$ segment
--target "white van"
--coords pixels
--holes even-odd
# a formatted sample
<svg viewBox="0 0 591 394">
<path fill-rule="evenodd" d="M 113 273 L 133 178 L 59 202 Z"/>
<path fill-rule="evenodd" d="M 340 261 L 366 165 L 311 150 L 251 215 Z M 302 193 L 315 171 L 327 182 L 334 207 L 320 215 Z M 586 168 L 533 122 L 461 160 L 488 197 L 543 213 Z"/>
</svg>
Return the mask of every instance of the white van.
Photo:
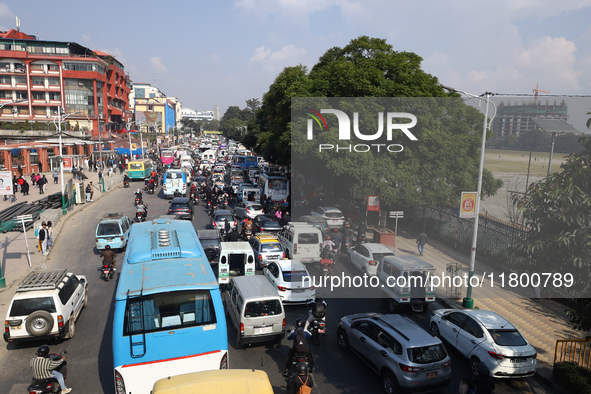
<svg viewBox="0 0 591 394">
<path fill-rule="evenodd" d="M 248 242 L 243 241 L 239 242 L 220 242 L 220 250 L 218 268 L 218 281 L 220 285 L 229 284 L 231 277 L 240 276 L 246 276 L 255 275 L 255 260 L 252 248 Z"/>
<path fill-rule="evenodd" d="M 216 151 L 212 149 L 211 149 L 204 151 L 201 155 L 201 159 L 204 160 L 209 160 L 212 164 L 215 162 L 216 156 Z"/>
<path fill-rule="evenodd" d="M 222 294 L 222 298 L 225 309 L 229 317 L 228 322 L 233 325 L 236 336 L 236 348 L 242 348 L 244 344 L 267 342 L 280 343 L 285 336 L 285 314 L 282 303 L 277 291 L 265 277 L 261 275 L 254 276 L 243 276 L 233 278 Z"/>
<path fill-rule="evenodd" d="M 242 201 L 252 201 L 259 202 L 260 200 L 260 189 L 258 188 L 254 188 L 246 187 L 241 190 L 241 194 L 239 196 L 239 200 Z"/>
<path fill-rule="evenodd" d="M 323 241 L 322 232 L 317 228 L 305 222 L 290 222 L 281 229 L 277 235 L 277 237 L 285 252 L 286 258 L 300 261 L 305 263 L 320 262 L 320 254 L 322 250 L 322 245 Z"/>
<path fill-rule="evenodd" d="M 163 192 L 166 198 L 173 198 L 175 192 L 179 192 L 183 196 L 185 196 L 187 192 L 187 178 L 186 174 L 182 171 L 178 170 L 172 170 L 166 172 L 163 179 Z"/>
<path fill-rule="evenodd" d="M 379 278 L 382 290 L 390 297 L 389 304 L 389 308 L 392 313 L 397 312 L 400 306 L 405 305 L 411 305 L 414 312 L 424 312 L 428 310 L 428 304 L 436 301 L 436 291 L 431 282 L 426 280 L 428 276 L 432 278 L 436 275 L 436 268 L 432 264 L 428 263 L 413 255 L 405 255 L 403 256 L 386 256 L 378 266 L 376 275 Z M 412 276 L 413 280 L 409 280 Z"/>
</svg>

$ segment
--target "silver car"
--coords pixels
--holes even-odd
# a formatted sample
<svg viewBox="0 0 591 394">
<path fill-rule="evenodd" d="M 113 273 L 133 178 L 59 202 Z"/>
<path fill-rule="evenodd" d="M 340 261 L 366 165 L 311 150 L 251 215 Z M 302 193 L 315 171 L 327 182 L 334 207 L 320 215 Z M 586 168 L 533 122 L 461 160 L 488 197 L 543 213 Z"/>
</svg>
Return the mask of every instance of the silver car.
<svg viewBox="0 0 591 394">
<path fill-rule="evenodd" d="M 234 209 L 234 213 L 237 218 L 241 218 L 243 219 L 247 217 L 253 219 L 259 215 L 263 215 L 263 208 L 258 202 L 252 201 L 242 201 L 236 205 Z"/>
<path fill-rule="evenodd" d="M 230 210 L 215 210 L 213 215 L 211 219 L 211 228 L 219 231 L 225 228 L 225 219 L 228 219 L 230 223 L 230 232 L 237 227 L 237 222 L 234 216 Z"/>
<path fill-rule="evenodd" d="M 451 377 L 451 360 L 441 340 L 425 330 L 415 322 L 402 315 L 385 315 L 377 313 L 361 313 L 342 317 L 337 330 L 337 342 L 341 350 L 345 351 L 352 350 L 376 372 L 381 376 L 384 390 L 390 394 L 396 393 L 399 388 L 417 391 L 427 391 L 440 389 L 449 385 Z"/>
</svg>

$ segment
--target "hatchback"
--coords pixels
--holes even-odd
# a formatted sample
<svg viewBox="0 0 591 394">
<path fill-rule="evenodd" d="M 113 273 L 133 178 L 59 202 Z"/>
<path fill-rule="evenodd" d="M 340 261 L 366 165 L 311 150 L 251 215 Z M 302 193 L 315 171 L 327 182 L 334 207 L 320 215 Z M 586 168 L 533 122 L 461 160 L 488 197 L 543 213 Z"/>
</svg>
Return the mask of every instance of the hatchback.
<svg viewBox="0 0 591 394">
<path fill-rule="evenodd" d="M 120 213 L 109 213 L 104 215 L 102 219 L 97 226 L 95 234 L 96 246 L 97 250 L 104 250 L 107 245 L 114 249 L 122 250 L 126 248 L 128 240 L 132 222 L 128 217 Z"/>
<path fill-rule="evenodd" d="M 364 243 L 366 244 L 361 244 L 349 249 L 348 254 L 350 263 L 355 266 L 361 271 L 370 275 L 375 276 L 377 271 L 378 266 L 386 256 L 393 256 L 394 254 L 392 250 L 380 243 Z"/>
<path fill-rule="evenodd" d="M 180 218 L 185 219 L 193 220 L 193 204 L 188 197 L 174 197 L 170 202 L 170 206 L 168 210 L 168 214 L 170 215 L 174 214 L 179 216 Z"/>
<path fill-rule="evenodd" d="M 489 369 L 492 377 L 499 378 L 519 378 L 533 376 L 536 371 L 537 352 L 511 323 L 499 315 L 491 311 L 481 310 L 468 310 L 440 309 L 434 311 L 431 319 L 430 326 L 433 333 L 449 344 L 470 360 L 473 371 L 478 371 L 481 363 L 485 363 Z"/>
<path fill-rule="evenodd" d="M 211 228 L 219 230 L 225 228 L 225 219 L 228 219 L 230 223 L 230 231 L 237 227 L 237 223 L 234 216 L 230 210 L 225 210 L 221 209 L 219 210 L 215 210 L 213 215 L 211 219 Z"/>
<path fill-rule="evenodd" d="M 266 233 L 259 233 L 259 234 L 251 238 L 249 242 L 253 250 L 255 257 L 255 269 L 261 269 L 273 261 L 284 259 L 285 255 L 283 249 L 276 236 L 277 235 Z"/>
<path fill-rule="evenodd" d="M 360 313 L 342 317 L 337 330 L 337 342 L 340 349 L 344 351 L 352 350 L 376 372 L 381 376 L 383 387 L 386 393 L 392 394 L 397 392 L 399 388 L 415 391 L 428 391 L 440 389 L 449 385 L 451 377 L 451 360 L 441 340 L 425 330 L 419 325 L 405 316 L 399 315 L 386 315 L 375 313 Z"/>
<path fill-rule="evenodd" d="M 237 218 L 241 218 L 243 219 L 247 217 L 253 220 L 257 216 L 263 214 L 263 208 L 258 202 L 250 201 L 244 201 L 237 204 L 234 209 L 234 213 Z"/>
</svg>

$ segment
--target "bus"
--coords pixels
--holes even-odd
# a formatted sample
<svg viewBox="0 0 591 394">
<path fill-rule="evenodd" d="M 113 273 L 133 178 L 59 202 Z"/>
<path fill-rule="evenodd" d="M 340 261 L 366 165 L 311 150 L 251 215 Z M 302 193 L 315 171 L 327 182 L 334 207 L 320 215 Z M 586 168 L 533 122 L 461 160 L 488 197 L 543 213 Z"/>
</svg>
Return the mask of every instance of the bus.
<svg viewBox="0 0 591 394">
<path fill-rule="evenodd" d="M 259 185 L 261 192 L 261 200 L 263 204 L 269 197 L 274 203 L 278 203 L 284 206 L 288 206 L 288 197 L 290 193 L 290 182 L 285 175 L 277 175 L 264 173 L 259 176 Z"/>
<path fill-rule="evenodd" d="M 249 169 L 249 168 L 258 166 L 258 160 L 256 156 L 255 156 L 234 155 L 232 159 L 233 160 L 233 164 L 239 167 L 241 168 L 239 169 L 245 170 Z"/>
<path fill-rule="evenodd" d="M 228 394 L 273 394 L 273 388 L 269 380 L 268 376 L 265 371 L 250 369 L 243 369 L 239 370 L 224 370 L 200 372 L 175 376 L 157 381 L 152 392 L 154 394 L 184 394 L 205 393 Z"/>
<path fill-rule="evenodd" d="M 168 149 L 161 151 L 161 161 L 164 166 L 173 164 L 174 159 L 174 154 L 172 150 Z"/>
<path fill-rule="evenodd" d="M 128 175 L 130 179 L 143 179 L 149 176 L 152 170 L 153 165 L 151 160 L 147 159 L 139 159 L 141 160 L 131 161 L 128 164 Z"/>
<path fill-rule="evenodd" d="M 156 219 L 149 222 L 139 223 L 132 226 L 116 292 L 112 336 L 112 347 L 115 390 L 116 394 L 149 393 L 157 380 L 181 374 L 228 368 L 228 342 L 225 316 L 218 283 L 191 222 L 163 219 Z"/>
</svg>

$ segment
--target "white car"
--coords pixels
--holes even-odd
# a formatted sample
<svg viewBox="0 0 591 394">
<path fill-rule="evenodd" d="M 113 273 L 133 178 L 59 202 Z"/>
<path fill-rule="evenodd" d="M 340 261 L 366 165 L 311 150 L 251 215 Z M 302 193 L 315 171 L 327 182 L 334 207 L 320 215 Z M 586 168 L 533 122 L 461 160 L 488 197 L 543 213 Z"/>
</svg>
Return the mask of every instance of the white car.
<svg viewBox="0 0 591 394">
<path fill-rule="evenodd" d="M 381 263 L 385 256 L 393 256 L 394 254 L 392 250 L 380 243 L 366 243 L 364 244 L 360 244 L 348 250 L 349 261 L 361 271 L 367 273 L 368 275 L 375 276 L 377 272 L 378 265 Z"/>
<path fill-rule="evenodd" d="M 520 378 L 532 376 L 536 373 L 537 357 L 537 352 L 511 323 L 504 318 L 493 312 L 484 310 L 470 310 L 440 309 L 434 311 L 430 321 L 431 332 L 455 348 L 463 355 L 469 359 L 473 371 L 478 371 L 480 363 L 485 363 L 490 371 L 490 376 L 497 378 Z"/>
<path fill-rule="evenodd" d="M 263 273 L 271 283 L 277 290 L 281 299 L 284 304 L 305 304 L 315 298 L 315 290 L 312 284 L 311 277 L 303 263 L 298 260 L 280 260 L 271 262 L 263 269 Z"/>
<path fill-rule="evenodd" d="M 330 228 L 339 228 L 343 227 L 345 221 L 345 217 L 339 209 L 335 207 L 323 207 L 321 206 L 311 211 L 311 214 L 322 217 L 326 219 L 327 223 Z"/>
<path fill-rule="evenodd" d="M 252 201 L 242 201 L 235 206 L 234 211 L 235 216 L 243 219 L 246 217 L 253 219 L 259 215 L 263 215 L 263 208 L 258 202 Z"/>
</svg>

